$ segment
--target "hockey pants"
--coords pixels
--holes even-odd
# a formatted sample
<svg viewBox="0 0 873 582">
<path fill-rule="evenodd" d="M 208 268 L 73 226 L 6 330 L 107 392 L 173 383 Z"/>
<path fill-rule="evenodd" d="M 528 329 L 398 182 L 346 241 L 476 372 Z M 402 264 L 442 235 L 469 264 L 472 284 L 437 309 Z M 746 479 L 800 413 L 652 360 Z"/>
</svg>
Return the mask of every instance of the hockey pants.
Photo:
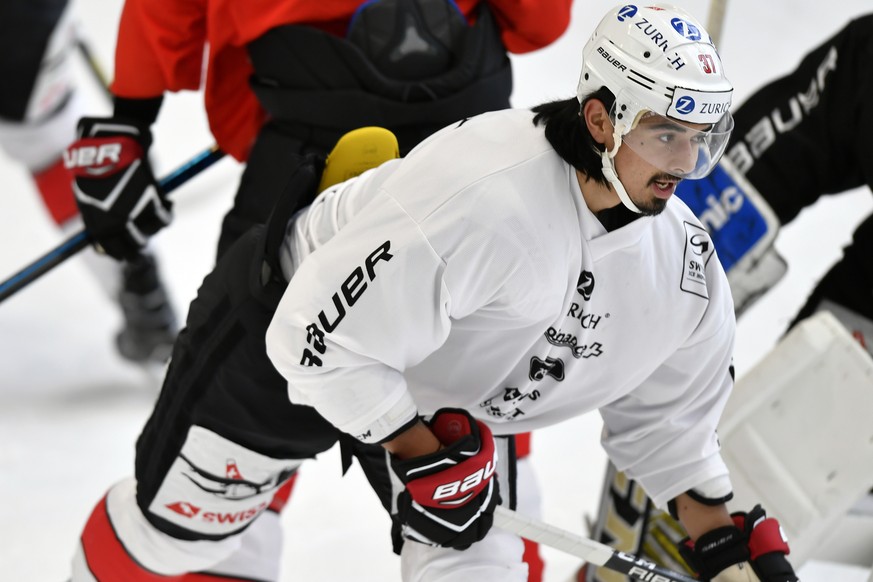
<svg viewBox="0 0 873 582">
<path fill-rule="evenodd" d="M 279 282 L 262 283 L 265 227 L 256 227 L 234 244 L 204 281 L 190 309 L 186 326 L 178 338 L 160 397 L 136 444 L 135 478 L 114 485 L 93 511 L 82 534 L 80 550 L 74 562 L 73 581 L 131 582 L 173 579 L 186 582 L 215 579 L 276 581 L 281 544 L 277 511 L 300 464 L 342 440 L 344 448 L 356 457 L 386 509 L 390 509 L 400 483 L 390 478 L 385 451 L 380 447 L 362 444 L 345 436 L 309 407 L 289 403 L 284 381 L 266 357 L 264 334 L 285 286 Z M 401 560 L 404 580 L 449 580 L 458 571 L 481 580 L 526 580 L 527 567 L 521 562 L 522 544 L 518 537 L 495 530 L 482 542 L 465 552 L 427 547 L 410 541 L 402 545 Z M 511 438 L 500 438 L 502 458 L 507 462 L 500 476 L 507 503 L 514 501 L 514 449 Z"/>
</svg>

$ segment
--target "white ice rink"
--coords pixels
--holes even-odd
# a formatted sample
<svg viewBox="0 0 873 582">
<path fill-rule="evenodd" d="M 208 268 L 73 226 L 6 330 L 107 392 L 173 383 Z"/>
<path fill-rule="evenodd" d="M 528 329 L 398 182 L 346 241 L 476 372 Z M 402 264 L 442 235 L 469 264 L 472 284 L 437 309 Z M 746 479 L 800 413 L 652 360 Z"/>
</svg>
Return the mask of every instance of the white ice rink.
<svg viewBox="0 0 873 582">
<path fill-rule="evenodd" d="M 155 379 L 118 359 L 111 341 L 120 323 L 117 311 L 76 256 L 0 304 L 0 581 L 59 582 L 65 578 L 78 534 L 93 505 L 111 484 L 132 472 L 134 442 L 159 388 Z M 398 560 L 390 552 L 387 518 L 357 469 L 341 480 L 338 457 L 332 450 L 319 461 L 304 465 L 292 501 L 282 517 L 287 527 L 283 582 L 349 580 L 375 582 L 399 580 Z M 719 49 L 739 103 L 761 84 L 794 68 L 803 53 L 873 6 L 870 0 L 730 0 Z M 776 244 L 791 265 L 787 277 L 740 320 L 736 361 L 740 376 L 774 344 L 813 284 L 839 256 L 856 224 L 873 209 L 873 197 L 866 188 L 823 200 L 783 230 Z M 200 281 L 212 265 L 220 221 L 234 194 L 240 166 L 226 159 L 175 192 L 176 222 L 153 240 L 178 313 L 183 317 Z M 605 458 L 598 444 L 600 418 L 594 414 L 534 434 L 534 460 L 544 493 L 544 519 L 550 523 L 582 533 L 598 501 Z M 9 276 L 63 241 L 38 200 L 26 172 L 0 153 L 0 280 Z M 524 107 L 574 93 L 581 49 L 597 21 L 614 2 L 599 0 L 576 0 L 571 29 L 550 48 L 515 59 L 514 105 Z M 160 177 L 211 144 L 199 93 L 168 96 L 155 129 L 156 172 Z M 110 71 L 121 0 L 73 0 L 84 37 Z M 813 561 L 801 570 L 803 582 L 867 582 L 869 570 Z M 548 582 L 566 582 L 578 565 L 576 560 L 546 549 Z M 83 67 L 79 71 L 95 114 L 107 114 L 108 108 Z M 706 22 L 710 0 L 675 0 Z"/>
</svg>

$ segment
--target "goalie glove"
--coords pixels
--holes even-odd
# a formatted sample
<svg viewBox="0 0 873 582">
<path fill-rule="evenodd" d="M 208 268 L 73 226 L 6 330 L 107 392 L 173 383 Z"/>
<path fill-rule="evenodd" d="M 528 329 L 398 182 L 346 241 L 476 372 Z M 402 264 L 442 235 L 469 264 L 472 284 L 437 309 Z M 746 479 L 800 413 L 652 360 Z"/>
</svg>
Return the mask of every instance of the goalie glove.
<svg viewBox="0 0 873 582">
<path fill-rule="evenodd" d="M 776 519 L 768 517 L 759 504 L 749 512 L 738 512 L 731 515 L 735 525 L 718 528 L 699 537 L 694 544 L 688 537 L 680 543 L 679 550 L 685 560 L 699 573 L 700 579 L 706 582 L 798 582 L 798 578 L 786 558 L 789 549 L 780 525 Z"/>
<path fill-rule="evenodd" d="M 136 257 L 151 235 L 170 223 L 172 206 L 160 190 L 155 180 L 147 156 L 152 139 L 148 124 L 128 119 L 117 118 L 82 118 L 79 123 L 79 139 L 69 146 L 64 155 L 66 166 L 74 175 L 73 188 L 77 204 L 87 230 L 98 249 L 115 258 L 130 260 Z"/>
<path fill-rule="evenodd" d="M 493 523 L 493 511 L 500 501 L 497 481 L 494 477 L 497 460 L 495 443 L 490 429 L 462 409 L 440 409 L 427 424 L 444 447 L 432 454 L 405 460 L 391 458 L 392 469 L 405 486 L 397 499 L 398 515 L 403 537 L 429 545 L 465 549 L 484 538 Z"/>
</svg>

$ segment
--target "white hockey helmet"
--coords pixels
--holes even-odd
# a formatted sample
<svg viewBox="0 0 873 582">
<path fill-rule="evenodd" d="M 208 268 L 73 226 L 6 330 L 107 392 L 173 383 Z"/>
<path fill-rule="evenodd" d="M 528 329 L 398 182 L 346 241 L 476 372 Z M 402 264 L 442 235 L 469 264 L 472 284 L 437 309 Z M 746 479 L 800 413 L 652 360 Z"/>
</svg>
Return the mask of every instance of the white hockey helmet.
<svg viewBox="0 0 873 582">
<path fill-rule="evenodd" d="M 615 7 L 602 19 L 583 50 L 582 69 L 576 93 L 580 103 L 590 94 L 605 86 L 616 98 L 609 117 L 614 125 L 614 147 L 602 155 L 605 176 L 616 189 L 624 204 L 636 212 L 640 211 L 630 200 L 617 178 L 612 160 L 623 141 L 639 155 L 660 169 L 680 178 L 699 178 L 708 174 L 724 152 L 733 124 L 729 110 L 733 88 L 725 76 L 721 61 L 709 35 L 696 19 L 681 9 L 670 5 L 642 6 L 628 4 Z M 660 117 L 658 127 L 672 127 L 685 137 L 671 144 L 672 136 L 635 133 L 633 140 L 625 137 L 637 128 L 641 120 L 653 116 Z M 681 146 L 691 162 L 679 165 L 672 161 Z"/>
</svg>

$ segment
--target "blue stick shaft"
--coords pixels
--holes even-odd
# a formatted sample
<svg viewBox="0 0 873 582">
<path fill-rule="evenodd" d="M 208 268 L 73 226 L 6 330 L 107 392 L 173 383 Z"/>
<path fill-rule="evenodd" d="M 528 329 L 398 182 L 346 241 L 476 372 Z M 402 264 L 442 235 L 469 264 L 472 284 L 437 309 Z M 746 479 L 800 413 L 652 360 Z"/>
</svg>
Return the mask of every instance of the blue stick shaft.
<svg viewBox="0 0 873 582">
<path fill-rule="evenodd" d="M 0 284 L 0 303 L 90 244 L 90 238 L 86 230 L 82 230 L 69 238 L 65 241 Z M 171 192 L 191 178 L 212 165 L 224 156 L 224 153 L 215 146 L 202 152 L 161 180 L 160 185 L 165 194 Z"/>
</svg>

